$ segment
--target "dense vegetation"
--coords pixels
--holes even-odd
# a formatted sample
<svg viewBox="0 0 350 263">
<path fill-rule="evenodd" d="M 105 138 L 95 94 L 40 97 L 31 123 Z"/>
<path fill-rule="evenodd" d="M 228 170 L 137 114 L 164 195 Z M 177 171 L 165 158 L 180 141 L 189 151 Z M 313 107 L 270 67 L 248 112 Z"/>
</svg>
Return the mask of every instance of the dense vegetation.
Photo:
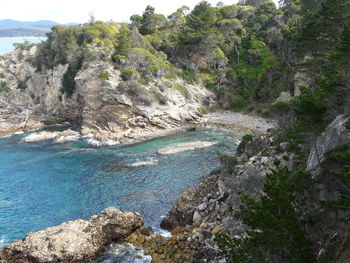
<svg viewBox="0 0 350 263">
<path fill-rule="evenodd" d="M 276 163 L 276 170 L 267 176 L 263 194 L 259 200 L 240 192 L 242 203 L 242 220 L 250 228 L 246 237 L 238 239 L 226 236 L 218 236 L 219 243 L 229 249 L 231 262 L 290 262 L 299 263 L 316 262 L 316 243 L 308 229 L 323 218 L 334 219 L 328 215 L 333 213 L 340 214 L 338 224 L 347 224 L 344 228 L 349 233 L 349 174 L 349 145 L 343 145 L 326 154 L 322 174 L 315 178 L 305 172 L 306 158 L 317 137 L 338 114 L 350 114 L 350 0 L 280 0 L 280 10 L 269 0 L 241 0 L 238 4 L 226 5 L 219 3 L 214 7 L 205 1 L 199 2 L 191 12 L 185 5 L 167 17 L 158 13 L 149 5 L 142 15 L 131 15 L 130 24 L 121 23 L 92 21 L 82 26 L 55 26 L 47 41 L 41 45 L 35 63 L 39 70 L 49 69 L 61 64 L 70 64 L 63 81 L 64 91 L 69 95 L 74 94 L 75 86 L 74 78 L 85 62 L 93 59 L 110 60 L 121 73 L 123 81 L 119 88 L 124 89 L 131 95 L 142 94 L 143 103 L 148 103 L 148 92 L 141 87 L 153 79 L 175 80 L 180 77 L 189 83 L 201 83 L 216 93 L 220 106 L 226 109 L 251 111 L 278 118 L 284 129 L 276 133 L 276 144 L 282 141 L 289 141 L 288 151 L 296 156 L 297 169 L 290 171 Z M 319 262 L 334 262 L 343 255 L 344 247 L 349 246 L 349 234 L 338 240 Z M 311 200 L 317 184 L 337 185 L 338 197 L 331 200 Z M 169 81 L 171 86 L 186 97 L 191 96 L 185 86 Z M 156 90 L 150 94 L 161 103 L 166 105 L 167 98 Z M 285 101 L 276 100 L 282 92 L 298 95 Z M 229 164 L 229 171 L 237 164 L 236 159 L 224 156 Z M 101 71 L 99 78 L 109 80 L 109 73 Z"/>
<path fill-rule="evenodd" d="M 191 12 L 188 7 L 183 6 L 167 17 L 157 13 L 153 7 L 147 6 L 142 15 L 131 15 L 130 24 L 95 21 L 93 16 L 89 23 L 79 26 L 54 26 L 48 35 L 48 39 L 41 47 L 35 63 L 39 70 L 53 67 L 59 64 L 69 63 L 69 70 L 65 79 L 65 89 L 68 94 L 74 93 L 74 77 L 84 61 L 95 58 L 107 60 L 112 58 L 117 68 L 121 69 L 124 81 L 137 81 L 143 84 L 154 78 L 164 78 L 173 79 L 180 77 L 189 82 L 200 82 L 216 93 L 222 107 L 227 109 L 255 111 L 259 113 L 268 114 L 271 108 L 269 104 L 275 100 L 282 91 L 296 92 L 294 83 L 295 73 L 306 74 L 310 79 L 302 91 L 304 100 L 298 103 L 297 115 L 302 116 L 303 112 L 312 113 L 314 118 L 331 120 L 340 110 L 348 112 L 348 96 L 343 96 L 348 90 L 347 78 L 349 62 L 346 55 L 349 47 L 349 22 L 348 15 L 349 7 L 346 1 L 285 0 L 280 2 L 282 8 L 278 10 L 272 1 L 264 0 L 241 0 L 238 4 L 226 5 L 219 2 L 215 8 L 205 1 L 199 2 Z M 326 111 L 337 108 L 336 112 Z"/>
</svg>

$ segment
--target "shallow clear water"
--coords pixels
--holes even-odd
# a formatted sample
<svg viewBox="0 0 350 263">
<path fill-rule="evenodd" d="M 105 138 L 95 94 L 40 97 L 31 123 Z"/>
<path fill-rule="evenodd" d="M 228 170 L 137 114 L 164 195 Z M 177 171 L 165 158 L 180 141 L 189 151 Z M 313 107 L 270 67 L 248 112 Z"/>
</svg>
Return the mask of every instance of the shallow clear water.
<svg viewBox="0 0 350 263">
<path fill-rule="evenodd" d="M 16 48 L 12 45 L 15 43 L 22 43 L 26 41 L 27 40 L 31 43 L 39 43 L 44 40 L 45 40 L 45 37 L 0 37 L 0 55 L 3 55 L 10 52 L 14 50 Z"/>
<path fill-rule="evenodd" d="M 16 239 L 22 239 L 26 233 L 40 230 L 66 221 L 80 218 L 87 219 L 107 207 L 113 206 L 123 210 L 140 212 L 145 218 L 145 224 L 158 228 L 161 219 L 171 207 L 177 195 L 184 190 L 197 184 L 202 177 L 219 166 L 218 155 L 227 152 L 234 153 L 236 138 L 222 132 L 204 131 L 182 133 L 130 146 L 93 148 L 82 141 L 61 145 L 53 144 L 49 141 L 31 144 L 20 142 L 25 134 L 0 139 L 0 242 L 0 246 Z M 218 142 L 218 144 L 208 148 L 185 152 L 173 155 L 163 156 L 155 154 L 158 149 L 184 142 L 198 141 L 205 140 Z M 149 165 L 137 167 L 128 167 L 128 165 L 148 160 Z"/>
</svg>

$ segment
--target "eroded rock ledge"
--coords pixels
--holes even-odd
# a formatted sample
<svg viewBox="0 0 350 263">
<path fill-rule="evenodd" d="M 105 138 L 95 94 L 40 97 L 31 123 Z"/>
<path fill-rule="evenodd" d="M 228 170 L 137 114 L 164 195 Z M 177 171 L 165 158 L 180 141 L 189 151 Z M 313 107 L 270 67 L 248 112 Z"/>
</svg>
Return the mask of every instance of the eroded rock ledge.
<svg viewBox="0 0 350 263">
<path fill-rule="evenodd" d="M 115 208 L 108 208 L 100 214 L 96 216 L 92 216 L 89 221 L 83 220 L 77 220 L 64 223 L 58 226 L 48 228 L 39 232 L 29 233 L 22 241 L 15 241 L 0 249 L 0 263 L 7 263 L 11 262 L 24 263 L 49 263 L 64 262 L 77 263 L 84 262 L 95 257 L 104 251 L 107 246 L 112 243 L 123 239 L 143 225 L 143 218 L 138 213 L 126 212 L 122 212 Z"/>
</svg>

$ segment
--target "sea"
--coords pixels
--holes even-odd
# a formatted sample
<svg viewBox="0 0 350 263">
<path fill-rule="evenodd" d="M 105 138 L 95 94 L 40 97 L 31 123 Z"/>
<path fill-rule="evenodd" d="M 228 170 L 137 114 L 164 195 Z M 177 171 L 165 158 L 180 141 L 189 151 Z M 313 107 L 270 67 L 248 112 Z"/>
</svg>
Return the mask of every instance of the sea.
<svg viewBox="0 0 350 263">
<path fill-rule="evenodd" d="M 43 37 L 0 37 L 0 55 L 3 55 L 10 52 L 14 50 L 15 48 L 13 44 L 16 43 L 24 43 L 26 40 L 30 42 L 31 43 L 39 43 L 45 40 L 47 38 Z"/>
<path fill-rule="evenodd" d="M 82 219 L 88 219 L 108 207 L 115 207 L 125 211 L 133 211 L 141 213 L 144 217 L 146 226 L 151 226 L 157 231 L 161 231 L 159 225 L 162 219 L 171 208 L 177 196 L 185 190 L 198 184 L 202 178 L 219 168 L 220 164 L 219 158 L 221 154 L 235 155 L 238 135 L 217 130 L 203 130 L 199 131 L 188 131 L 128 146 L 93 147 L 83 140 L 61 144 L 56 144 L 50 140 L 33 143 L 27 143 L 22 139 L 32 133 L 18 133 L 0 139 L 0 247 L 12 241 L 21 239 L 29 232 L 33 232 L 71 220 Z M 158 150 L 167 147 L 193 141 L 209 141 L 216 142 L 215 146 L 169 155 L 157 155 Z"/>
</svg>

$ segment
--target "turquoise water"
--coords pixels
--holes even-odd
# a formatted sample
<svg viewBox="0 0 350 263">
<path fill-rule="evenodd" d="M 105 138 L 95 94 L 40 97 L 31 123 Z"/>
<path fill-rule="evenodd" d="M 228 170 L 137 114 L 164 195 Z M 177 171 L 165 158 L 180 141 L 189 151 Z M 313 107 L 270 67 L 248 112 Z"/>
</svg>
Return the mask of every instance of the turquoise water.
<svg viewBox="0 0 350 263">
<path fill-rule="evenodd" d="M 40 230 L 67 221 L 81 218 L 86 219 L 107 207 L 113 206 L 123 210 L 140 212 L 145 218 L 145 224 L 157 228 L 162 218 L 171 207 L 177 195 L 186 189 L 197 184 L 202 177 L 219 166 L 218 155 L 224 153 L 234 153 L 236 139 L 222 132 L 204 131 L 185 132 L 135 145 L 122 147 L 115 146 L 111 147 L 94 148 L 81 141 L 61 145 L 53 144 L 49 141 L 31 144 L 20 142 L 25 135 L 13 135 L 8 138 L 0 138 L 0 242 L 0 246 L 17 239 L 22 239 L 26 233 Z M 206 140 L 219 142 L 212 147 L 165 156 L 156 155 L 156 150 L 183 142 Z M 147 161 L 148 165 L 137 167 L 129 167 L 138 162 Z"/>
<path fill-rule="evenodd" d="M 15 43 L 22 43 L 26 41 L 27 40 L 31 43 L 39 43 L 46 39 L 43 37 L 0 37 L 0 55 L 3 55 L 10 52 L 14 50 L 16 48 L 12 45 Z"/>
</svg>

